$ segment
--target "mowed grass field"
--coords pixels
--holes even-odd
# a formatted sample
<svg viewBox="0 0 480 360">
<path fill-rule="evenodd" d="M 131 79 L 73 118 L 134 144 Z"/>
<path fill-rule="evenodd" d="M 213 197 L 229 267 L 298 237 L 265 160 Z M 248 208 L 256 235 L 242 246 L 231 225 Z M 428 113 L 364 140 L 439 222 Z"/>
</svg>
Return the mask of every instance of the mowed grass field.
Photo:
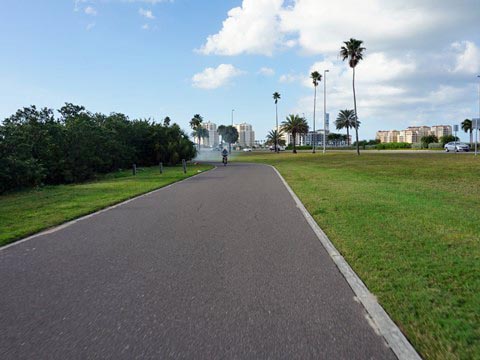
<svg viewBox="0 0 480 360">
<path fill-rule="evenodd" d="M 277 168 L 327 235 L 423 357 L 429 359 L 480 359 L 480 159 L 468 154 L 418 153 L 381 153 L 365 152 L 359 157 L 352 153 L 328 153 L 324 156 L 321 152 L 314 155 L 310 153 L 290 154 L 253 153 L 240 155 L 239 161 L 269 163 Z"/>
<path fill-rule="evenodd" d="M 39 231 L 65 222 L 93 212 L 141 194 L 154 190 L 212 168 L 208 165 L 187 165 L 187 174 L 184 174 L 181 166 L 173 167 L 165 167 L 162 175 L 158 167 L 140 168 L 134 177 L 131 170 L 114 173 L 103 176 L 99 180 L 80 184 L 49 186 L 6 194 L 0 196 L 0 246 L 4 245 Z"/>
</svg>

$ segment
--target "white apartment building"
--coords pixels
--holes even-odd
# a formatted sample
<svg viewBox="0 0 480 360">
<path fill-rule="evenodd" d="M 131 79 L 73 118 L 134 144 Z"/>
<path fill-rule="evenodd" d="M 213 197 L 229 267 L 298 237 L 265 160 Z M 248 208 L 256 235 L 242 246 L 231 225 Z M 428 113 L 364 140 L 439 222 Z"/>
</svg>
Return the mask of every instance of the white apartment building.
<svg viewBox="0 0 480 360">
<path fill-rule="evenodd" d="M 432 134 L 436 136 L 439 139 L 444 136 L 451 135 L 452 135 L 452 126 L 448 125 L 438 125 L 436 126 L 432 126 L 431 129 Z"/>
<path fill-rule="evenodd" d="M 252 125 L 246 123 L 242 123 L 240 124 L 235 124 L 234 126 L 237 130 L 239 134 L 239 137 L 237 142 L 239 146 L 244 147 L 253 147 L 255 144 L 255 133 L 253 130 Z"/>
<path fill-rule="evenodd" d="M 376 135 L 376 139 L 383 143 L 398 142 L 415 143 L 419 143 L 422 137 L 430 135 L 435 135 L 439 140 L 442 136 L 451 135 L 452 133 L 452 127 L 449 125 L 437 125 L 432 127 L 424 126 L 412 126 L 400 131 L 396 130 L 383 130 L 377 131 Z"/>
<path fill-rule="evenodd" d="M 208 138 L 204 138 L 200 140 L 201 145 L 205 146 L 206 147 L 214 147 L 218 146 L 219 142 L 219 135 L 217 131 L 217 126 L 215 123 L 209 122 L 205 122 L 207 123 L 202 123 L 202 127 L 208 130 L 209 136 Z"/>
</svg>

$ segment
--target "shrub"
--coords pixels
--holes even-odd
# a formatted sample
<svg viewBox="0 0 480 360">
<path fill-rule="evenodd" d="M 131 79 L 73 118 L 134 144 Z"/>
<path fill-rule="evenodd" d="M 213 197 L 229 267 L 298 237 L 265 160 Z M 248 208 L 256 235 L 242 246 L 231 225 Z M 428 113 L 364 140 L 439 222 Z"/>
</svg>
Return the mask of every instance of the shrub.
<svg viewBox="0 0 480 360">
<path fill-rule="evenodd" d="M 428 149 L 442 149 L 443 147 L 444 146 L 440 143 L 431 143 L 428 145 Z"/>
<path fill-rule="evenodd" d="M 392 149 L 407 149 L 411 148 L 411 144 L 410 143 L 402 142 L 397 142 L 395 143 L 381 143 L 376 145 L 376 149 L 380 150 L 387 149 L 387 150 Z"/>
<path fill-rule="evenodd" d="M 121 168 L 130 168 L 134 162 L 139 166 L 152 166 L 161 162 L 175 164 L 182 159 L 190 160 L 195 156 L 196 151 L 193 144 L 177 124 L 157 124 L 149 120 L 130 120 L 123 114 L 114 113 L 107 115 L 90 113 L 84 107 L 66 103 L 59 111 L 62 117 L 55 119 L 53 110 L 45 108 L 39 110 L 34 106 L 18 110 L 15 114 L 4 120 L 0 128 L 0 193 L 17 188 L 36 186 L 43 183 L 56 184 L 84 181 L 93 178 L 97 174 L 115 171 Z"/>
</svg>

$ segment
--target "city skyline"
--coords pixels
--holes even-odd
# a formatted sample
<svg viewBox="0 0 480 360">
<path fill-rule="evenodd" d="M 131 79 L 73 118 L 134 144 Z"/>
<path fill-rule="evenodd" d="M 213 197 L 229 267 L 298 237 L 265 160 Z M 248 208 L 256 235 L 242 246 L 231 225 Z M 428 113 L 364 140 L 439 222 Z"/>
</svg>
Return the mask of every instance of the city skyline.
<svg viewBox="0 0 480 360">
<path fill-rule="evenodd" d="M 351 37 L 362 39 L 367 50 L 357 69 L 358 114 L 362 124 L 359 130 L 361 139 L 373 139 L 378 128 L 404 128 L 411 125 L 458 124 L 466 118 L 478 117 L 478 94 L 480 66 L 480 36 L 477 23 L 480 3 L 474 0 L 453 1 L 390 1 L 368 0 L 361 4 L 346 0 L 330 3 L 327 12 L 322 3 L 314 0 L 283 1 L 279 0 L 233 0 L 201 2 L 190 0 L 133 0 L 19 1 L 6 0 L 0 6 L 0 41 L 5 55 L 0 60 L 0 116 L 2 120 L 24 106 L 34 105 L 58 109 L 66 102 L 82 105 L 94 112 L 121 112 L 132 118 L 151 118 L 159 122 L 167 115 L 187 132 L 192 115 L 198 113 L 207 121 L 230 124 L 232 108 L 236 122 L 249 121 L 257 130 L 257 137 L 262 139 L 275 124 L 275 106 L 271 95 L 277 90 L 281 95 L 278 105 L 280 123 L 290 113 L 304 115 L 312 128 L 313 86 L 309 78 L 310 71 L 327 71 L 327 107 L 332 125 L 340 109 L 352 109 L 351 70 L 338 56 L 340 46 Z M 323 80 L 317 90 L 317 128 L 323 128 Z M 469 137 L 466 133 L 458 132 L 463 141 Z"/>
</svg>

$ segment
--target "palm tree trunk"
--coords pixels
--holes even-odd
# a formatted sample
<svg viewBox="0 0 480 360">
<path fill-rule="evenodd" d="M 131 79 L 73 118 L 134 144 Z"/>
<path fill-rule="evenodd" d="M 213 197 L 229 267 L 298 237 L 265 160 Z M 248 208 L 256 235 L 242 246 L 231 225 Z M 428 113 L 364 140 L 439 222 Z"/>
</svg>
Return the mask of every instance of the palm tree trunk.
<svg viewBox="0 0 480 360">
<path fill-rule="evenodd" d="M 474 129 L 470 128 L 470 147 L 473 143 L 473 130 Z M 473 123 L 472 126 L 473 128 Z"/>
<path fill-rule="evenodd" d="M 360 155 L 359 145 L 358 130 L 358 118 L 356 102 L 355 83 L 355 67 L 353 67 L 353 80 L 352 84 L 353 88 L 354 101 L 355 121 L 355 125 L 356 141 L 357 155 Z"/>
<path fill-rule="evenodd" d="M 275 146 L 275 153 L 279 153 L 278 144 L 278 106 L 276 102 L 276 129 Z"/>
<path fill-rule="evenodd" d="M 294 132 L 292 132 L 293 142 L 293 153 L 297 154 L 295 153 L 297 153 L 296 148 L 296 133 Z"/>
<path fill-rule="evenodd" d="M 316 105 L 316 84 L 314 87 L 314 104 L 313 121 L 313 126 L 312 143 L 312 153 L 315 153 L 315 143 L 316 139 L 315 128 L 315 123 Z"/>
<path fill-rule="evenodd" d="M 347 126 L 347 146 L 350 146 L 349 133 L 349 126 Z"/>
</svg>

